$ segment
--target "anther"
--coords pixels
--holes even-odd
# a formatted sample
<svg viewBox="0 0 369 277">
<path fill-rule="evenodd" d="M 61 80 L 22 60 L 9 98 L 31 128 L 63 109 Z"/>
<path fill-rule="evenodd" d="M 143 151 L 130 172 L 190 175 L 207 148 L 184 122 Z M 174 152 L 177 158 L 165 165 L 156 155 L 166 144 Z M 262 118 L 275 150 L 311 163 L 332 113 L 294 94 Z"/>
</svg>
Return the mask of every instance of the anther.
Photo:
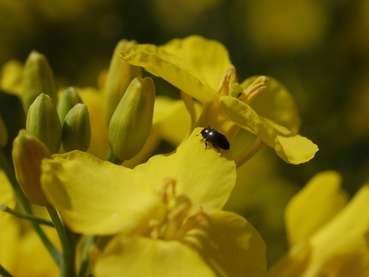
<svg viewBox="0 0 369 277">
<path fill-rule="evenodd" d="M 264 76 L 259 76 L 243 91 L 239 98 L 242 100 L 243 100 L 248 103 L 249 103 L 260 93 L 267 88 L 268 85 L 270 80 L 269 79 L 268 77 Z"/>
<path fill-rule="evenodd" d="M 230 84 L 235 81 L 236 77 L 236 71 L 234 67 L 230 67 L 230 68 L 226 70 L 225 74 L 218 90 L 219 97 L 220 96 L 225 96 L 229 94 Z"/>
</svg>

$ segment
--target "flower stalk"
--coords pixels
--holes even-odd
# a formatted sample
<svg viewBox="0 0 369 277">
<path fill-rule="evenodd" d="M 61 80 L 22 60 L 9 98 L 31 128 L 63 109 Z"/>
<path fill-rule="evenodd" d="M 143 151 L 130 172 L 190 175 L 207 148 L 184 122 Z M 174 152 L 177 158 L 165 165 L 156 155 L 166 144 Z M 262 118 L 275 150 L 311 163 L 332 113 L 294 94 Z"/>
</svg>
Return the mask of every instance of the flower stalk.
<svg viewBox="0 0 369 277">
<path fill-rule="evenodd" d="M 14 216 L 21 219 L 29 220 L 38 224 L 48 226 L 50 227 L 54 227 L 54 224 L 48 220 L 34 216 L 26 214 L 20 213 L 4 205 L 0 205 L 0 211 L 5 212 Z"/>
<path fill-rule="evenodd" d="M 76 275 L 75 262 L 76 252 L 76 247 L 73 237 L 72 239 L 72 234 L 69 230 L 64 224 L 60 218 L 55 208 L 49 205 L 48 204 L 47 209 L 49 214 L 54 224 L 62 245 L 62 257 L 59 264 L 60 266 L 60 277 L 75 277 Z"/>
</svg>

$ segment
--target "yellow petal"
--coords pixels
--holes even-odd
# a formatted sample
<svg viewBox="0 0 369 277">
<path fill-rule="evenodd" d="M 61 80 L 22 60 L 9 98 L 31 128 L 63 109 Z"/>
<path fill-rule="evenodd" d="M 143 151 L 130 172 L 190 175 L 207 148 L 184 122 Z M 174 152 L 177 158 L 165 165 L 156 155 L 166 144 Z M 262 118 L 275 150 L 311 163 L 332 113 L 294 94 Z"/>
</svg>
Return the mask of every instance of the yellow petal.
<svg viewBox="0 0 369 277">
<path fill-rule="evenodd" d="M 333 171 L 327 171 L 318 174 L 310 180 L 308 184 L 297 194 L 292 199 L 288 204 L 286 211 L 286 225 L 288 237 L 290 245 L 294 245 L 307 240 L 320 228 L 330 220 L 346 205 L 347 197 L 341 188 L 341 178 L 339 174 Z"/>
<path fill-rule="evenodd" d="M 56 155 L 51 159 L 44 160 L 42 166 L 42 183 L 45 194 L 50 202 L 60 211 L 62 216 L 65 221 L 74 231 L 89 234 L 109 234 L 117 232 L 123 229 L 130 229 L 136 227 L 145 214 L 152 212 L 152 208 L 156 199 L 153 187 L 149 187 L 147 183 L 138 183 L 134 177 L 131 169 L 126 168 L 103 161 L 85 152 L 74 151 L 64 154 Z"/>
<path fill-rule="evenodd" d="M 104 99 L 104 95 L 103 93 L 92 88 L 82 88 L 78 91 L 83 101 L 87 106 L 89 112 L 91 125 L 91 140 L 88 152 L 92 153 L 97 156 L 101 158 L 105 158 L 107 153 L 108 145 L 108 134 L 107 127 L 104 116 L 105 112 L 105 108 L 103 104 Z"/>
<path fill-rule="evenodd" d="M 227 49 L 220 43 L 214 40 L 210 40 L 199 36 L 190 36 L 183 39 L 175 39 L 170 41 L 160 48 L 162 48 L 170 54 L 181 58 L 184 60 L 185 66 L 195 73 L 194 75 L 203 80 L 213 89 L 217 90 L 219 87 L 226 71 L 232 66 Z"/>
<path fill-rule="evenodd" d="M 177 241 L 163 241 L 137 237 L 131 238 L 121 235 L 114 238 L 108 245 L 105 251 L 97 262 L 95 269 L 95 275 L 98 277 L 123 276 L 132 277 L 142 276 L 161 277 L 187 277 L 191 276 L 212 277 L 217 276 L 207 265 L 197 252 L 184 244 Z"/>
<path fill-rule="evenodd" d="M 298 164 L 306 162 L 313 158 L 318 149 L 317 145 L 316 145 L 308 139 L 299 135 L 293 135 L 293 132 L 285 127 L 280 125 L 257 114 L 255 110 L 248 105 L 239 100 L 234 97 L 228 96 L 223 96 L 220 100 L 223 110 L 228 117 L 242 128 L 246 129 L 261 138 L 264 143 L 275 150 L 278 156 L 288 163 L 294 164 Z"/>
<path fill-rule="evenodd" d="M 275 145 L 274 147 L 277 155 L 285 161 L 292 164 L 300 164 L 308 161 L 312 159 L 315 155 L 318 150 L 318 146 L 311 141 L 305 137 L 298 135 L 289 137 L 277 136 L 275 140 Z"/>
<path fill-rule="evenodd" d="M 242 217 L 234 213 L 219 211 L 209 212 L 210 225 L 207 229 L 207 235 L 204 239 L 204 244 L 200 251 L 203 255 L 211 267 L 217 272 L 217 276 L 230 276 L 234 277 L 241 276 L 266 276 L 267 272 L 266 251 L 266 247 L 263 240 L 254 227 Z"/>
<path fill-rule="evenodd" d="M 20 232 L 20 229 L 15 220 L 11 216 L 5 217 L 0 217 L 0 228 L 1 232 L 0 237 L 0 264 L 6 268 L 9 271 L 13 273 L 17 260 L 17 252 L 19 245 L 18 237 Z"/>
<path fill-rule="evenodd" d="M 300 120 L 297 106 L 288 90 L 280 83 L 276 80 L 272 78 L 268 77 L 268 82 L 267 87 L 256 96 L 252 101 L 250 105 L 258 114 L 268 119 L 273 121 L 282 126 L 284 126 L 289 129 L 293 133 L 297 133 L 300 125 Z M 251 85 L 251 83 L 259 76 L 255 76 L 247 79 L 241 84 L 244 89 Z"/>
<path fill-rule="evenodd" d="M 14 276 L 33 276 L 37 277 L 48 276 L 53 277 L 59 276 L 59 269 L 44 246 L 35 232 L 30 231 L 18 238 L 19 244 L 17 255 L 17 263 L 13 271 Z M 45 228 L 44 230 L 53 243 L 60 250 L 58 238 L 55 229 L 49 228 Z"/>
<path fill-rule="evenodd" d="M 236 181 L 236 172 L 235 163 L 225 157 L 217 150 L 210 147 L 206 149 L 200 134 L 201 128 L 196 128 L 190 137 L 179 146 L 176 152 L 170 155 L 158 155 L 151 158 L 144 164 L 137 166 L 134 170 L 137 174 L 142 182 L 149 183 L 152 185 L 162 184 L 165 177 L 170 177 L 175 179 L 177 183 L 177 192 L 188 196 L 193 203 L 202 205 L 206 207 L 218 208 L 222 208 L 228 199 Z"/>
<path fill-rule="evenodd" d="M 20 231 L 12 215 L 10 215 L 4 212 L 0 211 L 0 264 L 6 268 L 7 270 L 12 272 L 15 264 L 17 260 L 17 253 L 18 243 L 17 238 Z M 7 177 L 4 172 L 0 168 L 0 205 L 4 205 L 12 209 L 15 207 L 15 200 L 13 192 Z"/>
<path fill-rule="evenodd" d="M 167 97 L 158 96 L 155 101 L 154 113 L 153 124 L 153 128 L 157 130 L 161 138 L 173 144 L 174 145 L 178 145 L 188 134 L 190 130 L 191 124 L 191 119 L 182 100 L 174 100 Z M 199 111 L 201 106 L 195 105 L 196 110 Z"/>
<path fill-rule="evenodd" d="M 177 192 L 187 194 L 193 202 L 208 207 L 221 208 L 227 200 L 234 186 L 236 179 L 236 172 L 235 163 L 222 156 L 216 149 L 206 148 L 199 135 L 200 129 L 196 129 L 192 136 L 181 145 L 176 152 L 170 155 L 159 155 L 152 158 L 146 163 L 138 166 L 132 170 L 124 167 L 105 162 L 83 152 L 75 151 L 60 155 L 54 155 L 53 159 L 44 160 L 42 167 L 42 185 L 48 199 L 61 213 L 64 219 L 75 232 L 107 234 L 129 229 L 136 227 L 145 216 L 152 213 L 158 196 L 155 192 L 168 176 L 177 181 Z"/>
<path fill-rule="evenodd" d="M 158 47 L 154 45 L 144 44 L 134 46 L 121 54 L 124 60 L 133 65 L 143 67 L 147 71 L 162 78 L 196 99 L 202 102 L 210 101 L 214 96 L 220 85 L 226 71 L 232 66 L 227 51 L 223 45 L 218 42 L 212 40 L 208 40 L 199 36 L 191 36 L 184 39 L 175 39 L 163 46 Z"/>
<path fill-rule="evenodd" d="M 369 255 L 367 235 L 369 231 L 369 183 L 360 189 L 355 196 L 346 207 L 317 233 L 313 237 L 311 241 L 312 247 L 312 251 L 309 264 L 304 276 L 319 276 L 319 274 L 336 274 L 333 276 L 368 276 L 369 272 Z"/>
</svg>

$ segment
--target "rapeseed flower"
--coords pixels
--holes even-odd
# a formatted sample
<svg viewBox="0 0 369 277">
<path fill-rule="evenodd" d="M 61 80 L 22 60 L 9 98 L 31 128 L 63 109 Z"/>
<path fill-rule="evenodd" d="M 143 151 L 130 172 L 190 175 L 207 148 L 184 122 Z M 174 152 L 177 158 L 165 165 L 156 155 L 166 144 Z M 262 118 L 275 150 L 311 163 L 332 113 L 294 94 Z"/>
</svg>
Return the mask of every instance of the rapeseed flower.
<svg viewBox="0 0 369 277">
<path fill-rule="evenodd" d="M 87 153 L 77 151 L 54 155 L 52 159 L 44 159 L 43 166 L 42 185 L 47 198 L 59 211 L 64 220 L 74 232 L 92 235 L 105 235 L 118 234 L 109 243 L 97 261 L 94 273 L 98 276 L 114 276 L 124 274 L 128 276 L 137 276 L 146 270 L 154 276 L 180 276 L 216 276 L 220 274 L 232 276 L 264 276 L 266 272 L 265 246 L 257 231 L 243 218 L 235 214 L 220 211 L 229 197 L 236 180 L 236 167 L 234 162 L 213 149 L 206 149 L 199 136 L 200 129 L 197 128 L 188 139 L 183 142 L 174 154 L 154 156 L 146 162 L 131 169 L 103 161 Z"/>
<path fill-rule="evenodd" d="M 368 211 L 369 193 L 369 185 L 365 184 L 348 203 L 347 194 L 341 189 L 341 178 L 339 174 L 333 171 L 326 171 L 318 174 L 296 195 L 292 199 L 286 208 L 286 222 L 288 238 L 291 248 L 287 256 L 282 259 L 272 270 L 272 276 L 368 276 L 369 270 L 368 227 L 369 223 Z"/>
<path fill-rule="evenodd" d="M 136 44 L 122 51 L 122 59 L 132 65 L 142 67 L 147 71 L 164 79 L 176 87 L 187 96 L 182 97 L 189 107 L 193 103 L 192 98 L 201 103 L 203 110 L 196 124 L 200 126 L 210 125 L 223 131 L 228 137 L 232 137 L 237 129 L 236 125 L 254 134 L 265 144 L 271 147 L 276 151 L 277 155 L 287 162 L 294 164 L 306 162 L 312 158 L 318 149 L 316 145 L 306 138 L 298 135 L 298 131 L 300 122 L 296 106 L 291 96 L 283 86 L 273 79 L 261 76 L 255 78 L 247 79 L 239 85 L 237 81 L 235 69 L 231 62 L 226 48 L 218 42 L 197 36 L 191 36 L 186 38 L 173 40 L 162 46 L 157 46 L 149 44 Z"/>
</svg>

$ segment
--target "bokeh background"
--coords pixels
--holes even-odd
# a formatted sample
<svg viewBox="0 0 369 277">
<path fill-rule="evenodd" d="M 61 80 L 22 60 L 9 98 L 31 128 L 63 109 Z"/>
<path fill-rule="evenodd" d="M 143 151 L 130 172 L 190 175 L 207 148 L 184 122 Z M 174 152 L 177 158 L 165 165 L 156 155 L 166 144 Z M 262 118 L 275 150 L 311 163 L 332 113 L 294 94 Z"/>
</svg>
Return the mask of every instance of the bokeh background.
<svg viewBox="0 0 369 277">
<path fill-rule="evenodd" d="M 283 217 L 284 207 L 292 195 L 297 191 L 317 172 L 330 169 L 339 171 L 343 177 L 343 186 L 351 195 L 369 178 L 369 0 L 143 0 L 0 0 L 0 66 L 13 59 L 23 62 L 33 48 L 47 56 L 60 85 L 97 86 L 100 72 L 108 67 L 111 54 L 118 40 L 122 38 L 133 39 L 139 42 L 162 44 L 173 38 L 196 34 L 221 41 L 228 48 L 232 60 L 238 70 L 240 80 L 255 74 L 267 74 L 279 79 L 293 94 L 300 109 L 303 123 L 301 133 L 319 144 L 320 150 L 315 159 L 305 165 L 295 166 L 288 165 L 279 160 L 268 150 L 261 151 L 251 162 L 240 169 L 238 185 L 228 207 L 243 214 L 259 229 L 267 243 L 269 259 L 273 261 L 285 251 L 286 246 Z"/>
</svg>

